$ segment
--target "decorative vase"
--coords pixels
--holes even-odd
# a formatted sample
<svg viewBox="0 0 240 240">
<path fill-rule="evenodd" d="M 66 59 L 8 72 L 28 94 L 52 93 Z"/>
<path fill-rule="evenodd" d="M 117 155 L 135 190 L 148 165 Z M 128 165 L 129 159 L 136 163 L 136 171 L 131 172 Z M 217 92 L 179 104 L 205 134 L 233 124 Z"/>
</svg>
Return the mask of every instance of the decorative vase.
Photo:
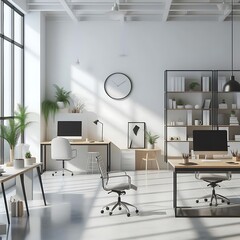
<svg viewBox="0 0 240 240">
<path fill-rule="evenodd" d="M 13 166 L 14 154 L 14 148 L 10 148 L 9 162 L 6 163 L 6 166 Z"/>
</svg>

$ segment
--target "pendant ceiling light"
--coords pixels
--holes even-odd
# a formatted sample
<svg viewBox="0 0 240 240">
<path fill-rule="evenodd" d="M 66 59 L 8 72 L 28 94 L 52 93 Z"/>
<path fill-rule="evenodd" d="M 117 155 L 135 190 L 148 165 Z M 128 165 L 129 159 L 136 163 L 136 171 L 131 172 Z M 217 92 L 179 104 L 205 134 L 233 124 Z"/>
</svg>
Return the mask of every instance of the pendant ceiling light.
<svg viewBox="0 0 240 240">
<path fill-rule="evenodd" d="M 231 46 L 231 56 L 232 54 L 231 65 L 232 69 L 231 70 L 231 74 L 230 81 L 229 81 L 224 85 L 223 90 L 225 92 L 236 92 L 240 91 L 240 84 L 235 80 L 235 76 L 233 74 L 233 0 L 232 0 L 232 4 L 231 19 L 231 39 L 232 37 Z"/>
</svg>

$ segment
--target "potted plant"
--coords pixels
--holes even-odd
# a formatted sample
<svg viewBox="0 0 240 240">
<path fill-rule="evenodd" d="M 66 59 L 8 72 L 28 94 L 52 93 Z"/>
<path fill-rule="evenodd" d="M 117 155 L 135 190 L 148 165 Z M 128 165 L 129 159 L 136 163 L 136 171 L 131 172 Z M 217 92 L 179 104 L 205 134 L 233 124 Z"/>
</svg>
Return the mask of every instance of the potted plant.
<svg viewBox="0 0 240 240">
<path fill-rule="evenodd" d="M 149 131 L 147 131 L 146 134 L 146 138 L 150 146 L 150 148 L 154 149 L 155 146 L 155 142 L 156 144 L 158 137 L 159 139 L 159 135 L 151 135 L 153 134 Z"/>
<path fill-rule="evenodd" d="M 58 112 L 59 108 L 56 102 L 54 101 L 48 100 L 44 100 L 42 103 L 42 110 L 46 123 L 48 120 L 49 115 L 52 115 L 54 119 L 55 114 Z"/>
<path fill-rule="evenodd" d="M 180 99 L 178 100 L 177 100 L 176 104 L 178 109 L 182 109 L 184 106 L 184 104 L 182 100 Z"/>
<path fill-rule="evenodd" d="M 35 163 L 36 159 L 35 157 L 32 157 L 32 155 L 30 151 L 29 151 L 25 153 L 25 165 L 33 165 L 31 164 Z"/>
<path fill-rule="evenodd" d="M 54 86 L 56 90 L 55 96 L 57 103 L 59 107 L 59 108 L 63 108 L 70 104 L 70 95 L 71 91 L 66 91 L 62 86 L 61 89 L 58 85 L 54 84 Z"/>
<path fill-rule="evenodd" d="M 46 123 L 48 122 L 48 119 L 51 114 L 54 119 L 56 113 L 58 112 L 60 108 L 63 108 L 70 104 L 70 93 L 72 92 L 64 90 L 64 87 L 60 88 L 58 85 L 54 84 L 55 90 L 56 88 L 55 97 L 55 101 L 53 100 L 49 100 L 47 99 L 42 102 L 42 112 L 44 116 Z"/>
<path fill-rule="evenodd" d="M 201 85 L 197 82 L 191 82 L 189 85 L 189 89 L 193 91 L 194 90 L 199 86 Z"/>
<path fill-rule="evenodd" d="M 12 166 L 13 165 L 14 153 L 14 149 L 18 142 L 20 135 L 24 133 L 25 128 L 31 123 L 27 121 L 27 115 L 30 113 L 27 113 L 26 109 L 27 108 L 20 105 L 18 105 L 18 111 L 15 111 L 14 119 L 9 119 L 7 125 L 1 124 L 0 127 L 0 137 L 7 141 L 10 147 L 10 160 L 8 164 L 8 166 Z"/>
</svg>

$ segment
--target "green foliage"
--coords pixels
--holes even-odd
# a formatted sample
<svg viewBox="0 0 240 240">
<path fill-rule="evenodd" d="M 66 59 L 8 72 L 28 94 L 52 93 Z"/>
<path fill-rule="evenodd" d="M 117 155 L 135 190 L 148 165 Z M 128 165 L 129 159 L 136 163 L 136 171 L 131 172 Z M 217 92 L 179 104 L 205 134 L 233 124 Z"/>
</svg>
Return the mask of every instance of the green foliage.
<svg viewBox="0 0 240 240">
<path fill-rule="evenodd" d="M 58 101 L 63 102 L 65 107 L 66 106 L 68 105 L 66 104 L 70 104 L 69 98 L 70 100 L 70 95 L 71 91 L 67 91 L 63 89 L 65 88 L 61 87 L 61 89 L 58 85 L 54 84 L 54 86 L 56 90 L 55 97 L 57 102 Z"/>
<path fill-rule="evenodd" d="M 32 156 L 30 151 L 29 151 L 25 153 L 25 158 L 31 158 Z"/>
<path fill-rule="evenodd" d="M 146 138 L 149 143 L 152 144 L 156 143 L 156 142 L 159 137 L 159 135 L 151 135 L 153 134 L 149 131 L 150 132 L 146 132 Z"/>
<path fill-rule="evenodd" d="M 29 114 L 27 111 L 27 107 L 21 106 L 23 105 L 18 104 L 18 111 L 13 112 L 15 113 L 15 119 L 18 120 L 20 127 L 21 134 L 23 134 L 25 129 L 31 122 L 27 122 L 27 118 Z"/>
<path fill-rule="evenodd" d="M 189 89 L 192 90 L 193 90 L 197 87 L 201 85 L 197 82 L 191 82 L 189 85 Z"/>
<path fill-rule="evenodd" d="M 21 127 L 19 123 L 13 119 L 9 119 L 8 121 L 8 125 L 0 125 L 0 137 L 7 141 L 8 142 L 11 149 L 13 149 L 16 145 L 18 141 L 19 137 L 21 133 Z"/>
<path fill-rule="evenodd" d="M 13 149 L 16 145 L 21 134 L 23 134 L 25 129 L 31 122 L 27 122 L 27 117 L 29 113 L 25 110 L 27 110 L 27 108 L 20 105 L 18 105 L 18 110 L 14 112 L 14 119 L 9 119 L 7 125 L 1 124 L 0 127 L 0 137 L 7 141 L 9 144 L 11 149 Z"/>
<path fill-rule="evenodd" d="M 46 123 L 48 122 L 48 119 L 50 115 L 52 115 L 54 119 L 55 114 L 59 111 L 59 106 L 58 108 L 57 102 L 63 102 L 65 107 L 69 104 L 70 104 L 70 95 L 71 91 L 66 91 L 62 86 L 61 89 L 58 85 L 54 84 L 53 86 L 54 86 L 56 90 L 55 95 L 55 101 L 49 100 L 47 99 L 42 102 L 42 110 Z"/>
<path fill-rule="evenodd" d="M 56 113 L 59 109 L 59 108 L 56 102 L 49 100 L 44 100 L 42 103 L 42 111 L 44 115 L 45 120 L 47 123 L 49 115 L 52 115 L 54 117 Z"/>
</svg>

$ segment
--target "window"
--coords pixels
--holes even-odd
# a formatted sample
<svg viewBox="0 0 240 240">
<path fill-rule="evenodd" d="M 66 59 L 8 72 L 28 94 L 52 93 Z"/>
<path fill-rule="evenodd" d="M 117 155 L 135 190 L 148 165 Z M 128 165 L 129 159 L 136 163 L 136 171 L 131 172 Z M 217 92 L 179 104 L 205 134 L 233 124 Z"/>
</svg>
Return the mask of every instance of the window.
<svg viewBox="0 0 240 240">
<path fill-rule="evenodd" d="M 7 116 L 13 116 L 18 103 L 24 105 L 24 94 L 23 90 L 24 80 L 23 78 L 24 74 L 23 70 L 24 68 L 24 61 L 23 63 L 24 55 L 24 16 L 22 12 L 21 12 L 9 2 L 6 0 L 0 0 L 0 76 L 0 117 Z M 4 141 L 0 137 L 0 165 L 9 159 L 9 145 Z M 2 125 L 3 124 L 8 122 L 5 120 L 0 120 Z"/>
</svg>

